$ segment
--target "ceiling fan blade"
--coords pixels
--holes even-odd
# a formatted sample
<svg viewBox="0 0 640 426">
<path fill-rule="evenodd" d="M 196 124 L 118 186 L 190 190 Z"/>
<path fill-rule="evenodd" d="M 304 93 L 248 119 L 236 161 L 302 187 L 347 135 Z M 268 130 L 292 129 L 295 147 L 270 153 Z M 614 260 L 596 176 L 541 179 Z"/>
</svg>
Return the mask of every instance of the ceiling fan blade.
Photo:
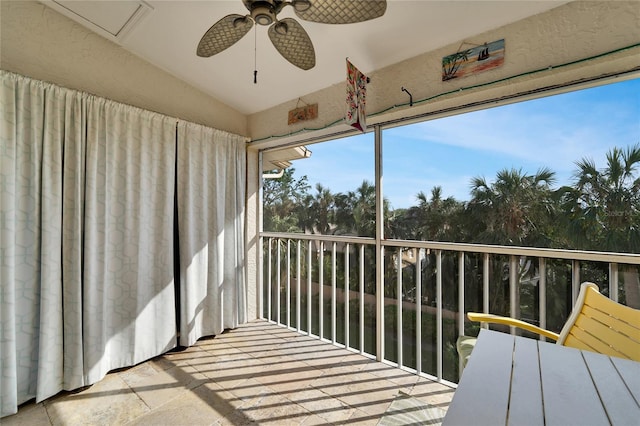
<svg viewBox="0 0 640 426">
<path fill-rule="evenodd" d="M 293 4 L 296 15 L 301 19 L 313 22 L 333 24 L 344 24 L 355 23 L 370 20 L 384 15 L 387 5 L 386 0 L 294 0 Z"/>
<path fill-rule="evenodd" d="M 282 56 L 294 65 L 304 70 L 309 70 L 315 66 L 315 53 L 313 45 L 308 35 L 302 26 L 295 20 L 291 18 L 285 18 L 271 25 L 268 31 L 269 36 L 274 46 Z"/>
<path fill-rule="evenodd" d="M 201 57 L 209 57 L 221 52 L 234 44 L 242 38 L 253 26 L 253 20 L 246 16 L 236 14 L 232 14 L 224 17 L 217 22 L 204 34 L 199 43 L 197 49 L 197 55 Z"/>
</svg>

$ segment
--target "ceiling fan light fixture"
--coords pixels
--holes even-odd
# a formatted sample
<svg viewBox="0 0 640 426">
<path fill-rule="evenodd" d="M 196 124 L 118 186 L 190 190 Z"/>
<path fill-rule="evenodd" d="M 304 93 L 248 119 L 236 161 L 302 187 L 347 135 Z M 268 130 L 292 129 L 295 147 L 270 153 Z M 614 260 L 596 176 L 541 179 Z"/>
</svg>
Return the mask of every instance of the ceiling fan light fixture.
<svg viewBox="0 0 640 426">
<path fill-rule="evenodd" d="M 268 1 L 257 1 L 252 4 L 251 11 L 251 16 L 254 21 L 258 24 L 266 26 L 271 24 L 276 21 L 276 15 L 273 4 Z"/>
</svg>

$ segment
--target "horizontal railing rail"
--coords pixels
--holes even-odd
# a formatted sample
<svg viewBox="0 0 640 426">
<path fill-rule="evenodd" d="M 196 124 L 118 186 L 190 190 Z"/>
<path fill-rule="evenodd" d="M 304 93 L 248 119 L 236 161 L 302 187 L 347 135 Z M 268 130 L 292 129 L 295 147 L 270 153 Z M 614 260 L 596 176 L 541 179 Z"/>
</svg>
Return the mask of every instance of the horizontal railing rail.
<svg viewBox="0 0 640 426">
<path fill-rule="evenodd" d="M 375 238 L 330 235 L 264 232 L 260 234 L 264 250 L 260 291 L 260 312 L 264 318 L 285 326 L 446 383 L 455 383 L 461 370 L 455 354 L 455 338 L 470 331 L 477 332 L 466 318 L 466 306 L 471 303 L 483 312 L 504 314 L 522 319 L 525 315 L 522 311 L 525 307 L 537 318 L 523 318 L 536 321 L 540 327 L 547 327 L 547 306 L 567 305 L 561 314 L 565 320 L 576 299 L 584 266 L 592 264 L 608 278 L 606 282 L 599 282 L 602 291 L 614 300 L 619 300 L 621 275 L 636 282 L 640 273 L 640 255 L 636 254 L 409 240 L 382 240 L 379 248 L 384 249 L 384 268 L 375 268 Z M 383 295 L 375 292 L 375 272 L 382 269 L 384 288 Z M 493 312 L 496 295 L 503 290 L 502 305 L 508 306 L 508 312 Z M 623 289 L 626 299 L 632 296 L 632 285 L 627 283 Z M 566 300 L 556 300 L 558 291 L 566 293 Z M 553 287 L 556 293 L 548 299 L 547 286 Z M 521 302 L 521 296 L 526 296 L 530 302 Z M 379 320 L 385 326 L 375 328 Z M 481 294 L 480 300 L 473 299 L 477 294 Z M 376 353 L 376 347 L 381 348 L 382 353 Z"/>
<path fill-rule="evenodd" d="M 479 244 L 430 241 L 384 239 L 383 246 L 421 248 L 437 250 L 499 254 L 552 258 L 570 260 L 579 260 L 640 265 L 640 254 L 559 249 Z M 260 237 L 269 238 L 310 240 L 319 241 L 330 241 L 369 244 L 375 245 L 375 238 L 334 235 L 266 232 L 262 232 Z"/>
<path fill-rule="evenodd" d="M 375 245 L 375 238 L 337 235 L 310 234 L 294 233 L 261 232 L 260 236 L 264 238 L 274 238 L 283 239 L 300 240 L 325 241 L 360 244 L 368 244 Z"/>
</svg>

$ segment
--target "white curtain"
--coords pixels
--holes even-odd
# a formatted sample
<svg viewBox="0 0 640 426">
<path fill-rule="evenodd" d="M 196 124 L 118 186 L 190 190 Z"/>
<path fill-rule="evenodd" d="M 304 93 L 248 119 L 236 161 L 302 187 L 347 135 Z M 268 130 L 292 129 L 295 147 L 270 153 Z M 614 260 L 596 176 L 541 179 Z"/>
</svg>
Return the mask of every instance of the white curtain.
<svg viewBox="0 0 640 426">
<path fill-rule="evenodd" d="M 93 97 L 87 107 L 87 134 L 84 242 L 84 362 L 87 381 L 91 383 L 101 379 L 109 370 L 135 364 L 173 348 L 176 341 L 173 253 L 173 225 L 175 166 L 175 120 L 157 114 Z"/>
<path fill-rule="evenodd" d="M 244 219 L 246 152 L 244 138 L 224 132 L 188 123 L 179 123 L 178 128 L 178 162 L 177 207 L 179 233 L 180 279 L 180 345 L 190 346 L 200 337 L 219 333 L 228 328 L 235 328 L 238 324 L 246 321 L 244 265 Z"/>
<path fill-rule="evenodd" d="M 173 219 L 175 168 L 175 120 L 105 100 L 0 71 L 0 417 L 15 413 L 19 404 L 33 398 L 40 401 L 64 389 L 69 390 L 98 381 L 111 369 L 135 364 L 172 348 L 176 339 L 173 257 Z"/>
<path fill-rule="evenodd" d="M 82 325 L 79 298 L 69 298 L 63 302 L 65 295 L 80 294 L 81 263 L 78 259 L 80 247 L 76 242 L 64 237 L 66 231 L 71 233 L 82 224 L 81 197 L 74 203 L 66 204 L 64 200 L 79 190 L 79 184 L 69 174 L 63 175 L 61 166 L 65 163 L 71 171 L 82 170 L 83 155 L 82 138 L 82 112 L 83 98 L 50 85 L 3 73 L 0 88 L 0 311 L 2 325 L 0 340 L 0 407 L 2 416 L 16 412 L 18 404 L 34 397 L 42 399 L 54 394 L 62 388 L 74 388 L 83 385 L 81 342 Z M 63 362 L 63 350 L 78 355 L 68 362 Z M 63 274 L 63 251 L 68 255 L 64 261 L 67 267 Z"/>
</svg>

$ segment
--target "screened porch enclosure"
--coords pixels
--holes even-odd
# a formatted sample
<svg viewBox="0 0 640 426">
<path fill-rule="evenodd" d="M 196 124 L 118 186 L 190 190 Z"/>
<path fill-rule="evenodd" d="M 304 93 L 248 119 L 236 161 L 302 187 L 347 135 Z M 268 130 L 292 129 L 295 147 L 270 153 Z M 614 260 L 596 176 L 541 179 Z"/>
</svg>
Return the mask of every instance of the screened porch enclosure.
<svg viewBox="0 0 640 426">
<path fill-rule="evenodd" d="M 445 383 L 456 383 L 462 371 L 455 344 L 460 335 L 477 335 L 481 326 L 466 319 L 466 312 L 481 312 L 517 318 L 559 333 L 570 314 L 582 282 L 595 282 L 603 294 L 620 303 L 640 309 L 640 196 L 636 187 L 640 169 L 640 148 L 637 129 L 623 119 L 640 113 L 632 99 L 640 81 L 631 79 L 585 88 L 577 84 L 572 92 L 479 110 L 457 111 L 455 115 L 379 124 L 371 132 L 309 144 L 310 158 L 294 161 L 281 184 L 264 179 L 259 311 L 264 319 Z M 593 136 L 577 144 L 571 139 L 580 133 L 574 125 Z M 604 105 L 616 105 L 617 114 L 604 118 L 601 113 Z M 537 123 L 551 128 L 534 132 L 522 132 Z M 571 107 L 578 105 L 587 122 L 579 121 Z M 517 332 L 507 327 L 491 326 L 507 333 Z M 291 195 L 285 204 L 281 194 Z M 608 133 L 612 124 L 616 137 Z"/>
</svg>

